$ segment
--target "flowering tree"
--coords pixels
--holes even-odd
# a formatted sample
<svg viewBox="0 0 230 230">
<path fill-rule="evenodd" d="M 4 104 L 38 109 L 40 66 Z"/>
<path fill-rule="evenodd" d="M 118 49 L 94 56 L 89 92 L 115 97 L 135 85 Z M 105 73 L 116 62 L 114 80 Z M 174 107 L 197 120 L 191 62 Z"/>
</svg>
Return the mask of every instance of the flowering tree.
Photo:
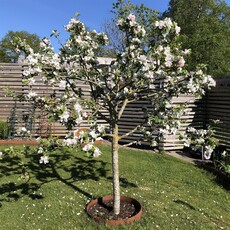
<svg viewBox="0 0 230 230">
<path fill-rule="evenodd" d="M 185 133 L 180 137 L 184 143 L 185 148 L 186 147 L 190 147 L 193 151 L 201 150 L 202 157 L 202 161 L 204 157 L 204 159 L 209 160 L 213 154 L 216 147 L 217 147 L 218 143 L 217 139 L 214 136 L 214 129 L 209 125 L 210 126 L 206 129 L 196 129 L 193 127 L 188 127 Z"/>
<path fill-rule="evenodd" d="M 204 66 L 200 66 L 193 72 L 188 72 L 185 67 L 185 56 L 189 55 L 189 50 L 181 50 L 177 40 L 180 30 L 176 23 L 167 18 L 162 21 L 156 21 L 154 29 L 156 34 L 148 45 L 143 45 L 148 34 L 136 21 L 135 14 L 131 14 L 126 18 L 119 18 L 118 27 L 125 35 L 125 51 L 116 55 L 113 61 L 105 68 L 99 67 L 95 53 L 100 46 L 104 46 L 107 42 L 107 38 L 105 34 L 87 30 L 84 24 L 76 18 L 72 18 L 65 28 L 70 37 L 57 54 L 54 52 L 49 40 L 45 37 L 41 42 L 41 52 L 36 53 L 28 46 L 22 42 L 18 42 L 18 49 L 22 49 L 28 53 L 24 63 L 29 67 L 24 71 L 25 83 L 30 86 L 30 91 L 25 97 L 39 107 L 44 108 L 48 112 L 50 120 L 60 122 L 69 132 L 64 141 L 59 140 L 59 144 L 72 145 L 83 144 L 83 150 L 96 156 L 101 154 L 100 150 L 92 143 L 101 136 L 109 136 L 112 141 L 112 159 L 113 181 L 114 213 L 118 214 L 120 210 L 120 197 L 118 151 L 119 147 L 118 141 L 139 130 L 143 132 L 145 138 L 149 138 L 153 144 L 165 134 L 175 133 L 180 125 L 180 119 L 183 113 L 181 107 L 172 104 L 172 98 L 181 94 L 188 94 L 203 95 L 206 89 L 216 84 L 211 77 L 206 75 Z M 132 130 L 120 136 L 118 124 L 126 107 L 130 102 L 147 99 L 153 107 L 145 111 L 144 122 L 138 125 Z M 63 90 L 63 95 L 59 97 L 42 97 L 34 91 L 33 86 L 38 78 L 46 84 L 56 86 Z M 77 84 L 80 80 L 91 88 L 91 98 L 84 98 Z M 72 130 L 76 130 L 84 120 L 88 120 L 91 126 L 88 132 L 77 130 L 78 138 L 74 137 Z M 48 163 L 48 156 L 43 144 L 38 149 L 38 153 L 41 154 L 40 163 Z M 98 118 L 103 119 L 109 124 L 110 132 L 105 132 L 103 126 L 97 123 Z M 157 137 L 152 137 L 157 127 L 158 133 Z"/>
</svg>

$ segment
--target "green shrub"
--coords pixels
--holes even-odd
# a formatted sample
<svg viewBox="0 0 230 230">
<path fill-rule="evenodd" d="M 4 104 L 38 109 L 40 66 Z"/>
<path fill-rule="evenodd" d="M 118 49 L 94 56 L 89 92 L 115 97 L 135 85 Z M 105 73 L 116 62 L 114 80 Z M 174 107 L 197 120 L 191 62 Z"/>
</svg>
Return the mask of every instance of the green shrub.
<svg viewBox="0 0 230 230">
<path fill-rule="evenodd" d="M 213 161 L 216 168 L 221 170 L 225 172 L 225 173 L 230 175 L 230 152 L 226 150 L 228 149 L 227 148 L 223 146 L 218 146 L 215 151 L 214 154 Z"/>
<path fill-rule="evenodd" d="M 0 120 L 0 139 L 4 139 L 8 137 L 8 130 L 9 130 L 7 122 L 3 121 Z"/>
</svg>

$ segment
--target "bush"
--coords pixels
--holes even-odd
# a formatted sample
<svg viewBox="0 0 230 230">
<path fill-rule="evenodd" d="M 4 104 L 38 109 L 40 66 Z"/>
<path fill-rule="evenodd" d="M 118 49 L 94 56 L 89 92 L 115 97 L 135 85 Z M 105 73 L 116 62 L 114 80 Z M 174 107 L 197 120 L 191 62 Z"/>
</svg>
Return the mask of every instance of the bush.
<svg viewBox="0 0 230 230">
<path fill-rule="evenodd" d="M 0 139 L 6 139 L 8 136 L 8 130 L 9 130 L 7 122 L 3 121 L 0 120 Z"/>
<path fill-rule="evenodd" d="M 215 168 L 219 169 L 225 172 L 225 173 L 230 175 L 230 154 L 228 150 L 227 152 L 227 148 L 223 146 L 219 146 L 215 149 L 214 154 L 213 160 L 215 167 Z"/>
</svg>

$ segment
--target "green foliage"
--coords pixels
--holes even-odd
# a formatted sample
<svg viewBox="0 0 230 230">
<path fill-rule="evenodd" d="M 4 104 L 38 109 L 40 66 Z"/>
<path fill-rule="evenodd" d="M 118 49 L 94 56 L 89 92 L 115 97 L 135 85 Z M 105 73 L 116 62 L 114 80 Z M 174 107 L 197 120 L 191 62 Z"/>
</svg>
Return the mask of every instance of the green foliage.
<svg viewBox="0 0 230 230">
<path fill-rule="evenodd" d="M 30 47 L 34 49 L 35 53 L 39 51 L 40 38 L 36 34 L 32 34 L 28 32 L 24 31 L 15 31 L 17 32 L 12 31 L 8 31 L 6 35 L 4 36 L 0 42 L 0 62 L 12 62 L 14 63 L 18 61 L 19 54 L 20 55 L 24 55 L 23 53 L 19 53 L 15 51 L 15 46 L 12 44 L 17 40 L 15 39 L 19 38 L 23 41 L 27 41 L 25 42 L 30 45 Z"/>
<path fill-rule="evenodd" d="M 168 11 L 164 12 L 163 17 L 170 17 L 177 22 L 181 29 L 181 40 L 184 47 L 192 49 L 192 53 L 189 62 L 189 66 L 191 69 L 199 63 L 207 64 L 208 69 L 208 73 L 214 76 L 230 76 L 230 29 L 230 7 L 222 0 L 171 0 L 169 3 L 169 7 Z"/>
<path fill-rule="evenodd" d="M 118 29 L 117 22 L 120 18 L 125 18 L 131 13 L 133 13 L 136 17 L 136 21 L 145 29 L 146 33 L 147 33 L 153 34 L 154 23 L 156 20 L 159 14 L 156 10 L 147 7 L 143 4 L 139 5 L 135 5 L 129 0 L 118 0 L 114 3 L 113 4 L 113 8 L 111 12 L 112 12 L 114 16 L 109 20 L 106 21 L 103 26 L 103 29 L 107 35 L 109 39 L 109 48 L 103 48 L 99 50 L 101 55 L 112 57 L 116 56 L 116 53 L 125 51 L 125 36 L 123 32 Z M 145 43 L 147 44 L 152 41 L 150 40 L 154 37 L 150 36 L 146 39 Z"/>
<path fill-rule="evenodd" d="M 10 62 L 10 60 L 6 53 L 6 52 L 3 51 L 5 50 L 0 49 L 0 62 L 6 63 Z"/>
<path fill-rule="evenodd" d="M 8 133 L 9 129 L 7 122 L 3 121 L 0 120 L 0 139 L 4 139 L 8 137 Z"/>
<path fill-rule="evenodd" d="M 230 175 L 230 155 L 229 151 L 227 151 L 225 147 L 221 146 L 218 146 L 217 150 L 215 152 L 213 160 L 215 167 L 216 168 Z"/>
<path fill-rule="evenodd" d="M 222 153 L 221 168 L 222 170 L 230 175 L 230 154 L 226 152 L 224 152 Z"/>
</svg>

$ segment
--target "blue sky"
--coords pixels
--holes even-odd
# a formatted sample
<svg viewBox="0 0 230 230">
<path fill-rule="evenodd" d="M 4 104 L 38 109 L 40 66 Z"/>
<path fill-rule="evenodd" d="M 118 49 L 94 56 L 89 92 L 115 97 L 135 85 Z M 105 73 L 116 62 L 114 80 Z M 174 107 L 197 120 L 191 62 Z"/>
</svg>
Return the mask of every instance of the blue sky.
<svg viewBox="0 0 230 230">
<path fill-rule="evenodd" d="M 91 29 L 96 29 L 97 31 L 101 31 L 101 27 L 104 22 L 111 17 L 110 11 L 112 8 L 112 4 L 116 0 L 0 0 L 0 39 L 10 30 L 17 31 L 24 30 L 31 33 L 35 33 L 42 38 L 45 37 L 49 37 L 53 29 L 58 30 L 61 34 L 60 39 L 63 43 L 67 37 L 67 35 L 64 30 L 64 25 L 66 25 L 71 17 L 75 16 L 76 11 L 80 13 L 80 20 L 86 24 Z M 167 9 L 169 0 L 132 0 L 133 3 L 138 4 L 144 3 L 147 7 L 153 8 L 161 12 Z M 57 49 L 58 45 L 56 41 L 52 40 L 53 45 Z M 230 0 L 226 1 L 230 6 Z"/>
<path fill-rule="evenodd" d="M 31 33 L 35 33 L 42 38 L 45 37 L 49 37 L 53 29 L 57 29 L 61 34 L 60 39 L 63 43 L 67 37 L 67 34 L 64 29 L 64 25 L 68 24 L 70 18 L 74 16 L 76 12 L 80 12 L 80 20 L 86 24 L 91 30 L 96 29 L 97 31 L 101 31 L 101 27 L 104 22 L 111 17 L 112 4 L 116 0 L 0 0 L 0 40 L 10 30 L 17 31 L 24 30 Z M 163 12 L 167 8 L 169 0 L 134 0 L 131 2 L 138 4 L 143 3 L 147 6 Z M 52 43 L 57 50 L 58 43 L 52 38 Z"/>
</svg>

